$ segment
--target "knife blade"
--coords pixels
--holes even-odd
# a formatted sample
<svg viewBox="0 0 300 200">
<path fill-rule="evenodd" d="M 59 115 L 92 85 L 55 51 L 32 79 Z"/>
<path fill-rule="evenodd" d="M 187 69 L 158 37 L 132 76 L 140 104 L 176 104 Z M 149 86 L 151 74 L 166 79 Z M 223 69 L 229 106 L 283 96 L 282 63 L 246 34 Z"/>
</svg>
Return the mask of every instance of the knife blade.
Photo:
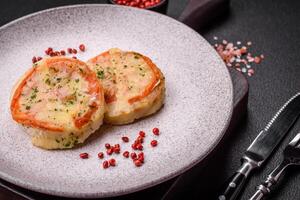
<svg viewBox="0 0 300 200">
<path fill-rule="evenodd" d="M 238 195 L 245 182 L 251 171 L 255 169 L 260 167 L 267 159 L 271 154 L 298 118 L 300 114 L 300 93 L 297 93 L 289 99 L 277 112 L 262 131 L 258 135 L 248 148 L 244 154 L 242 158 L 242 165 L 229 180 L 226 186 L 218 197 L 219 200 L 234 200 Z"/>
</svg>

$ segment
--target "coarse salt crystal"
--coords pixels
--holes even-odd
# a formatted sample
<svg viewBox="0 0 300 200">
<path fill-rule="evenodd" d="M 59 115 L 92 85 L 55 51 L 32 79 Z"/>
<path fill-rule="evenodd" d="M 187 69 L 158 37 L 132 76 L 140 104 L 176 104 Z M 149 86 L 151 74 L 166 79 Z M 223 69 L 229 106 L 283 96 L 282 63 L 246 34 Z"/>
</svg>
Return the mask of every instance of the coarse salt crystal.
<svg viewBox="0 0 300 200">
<path fill-rule="evenodd" d="M 249 69 L 248 72 L 253 74 L 254 72 L 254 70 L 253 69 Z"/>
<path fill-rule="evenodd" d="M 254 62 L 254 58 L 252 57 L 247 58 L 248 60 L 248 62 Z"/>
<path fill-rule="evenodd" d="M 222 42 L 218 44 L 214 44 L 214 46 L 216 50 L 227 66 L 230 67 L 234 66 L 235 69 L 242 72 L 251 77 L 254 73 L 254 71 L 249 63 L 259 63 L 264 59 L 264 55 L 262 54 L 259 56 L 254 56 L 250 53 L 248 48 L 252 45 L 251 41 L 246 42 L 246 45 L 243 45 L 241 41 L 236 42 L 237 46 L 234 45 L 234 43 L 226 41 L 227 40 L 222 40 Z M 219 39 L 215 36 L 214 35 L 214 40 L 218 40 Z"/>
</svg>

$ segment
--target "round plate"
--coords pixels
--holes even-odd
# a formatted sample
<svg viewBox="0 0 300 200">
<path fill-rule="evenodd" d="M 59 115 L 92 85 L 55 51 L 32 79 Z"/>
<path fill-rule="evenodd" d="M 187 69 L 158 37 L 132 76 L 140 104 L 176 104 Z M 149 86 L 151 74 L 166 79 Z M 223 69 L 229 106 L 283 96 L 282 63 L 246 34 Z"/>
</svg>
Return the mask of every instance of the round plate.
<svg viewBox="0 0 300 200">
<path fill-rule="evenodd" d="M 132 192 L 149 187 L 167 180 L 185 171 L 206 157 L 221 139 L 226 129 L 230 119 L 232 110 L 232 85 L 230 76 L 224 64 L 212 47 L 196 32 L 172 18 L 149 11 L 126 7 L 107 5 L 78 5 L 51 9 L 33 14 L 14 21 L 0 28 L 0 89 L 1 93 L 0 98 L 0 143 L 0 178 L 29 189 L 54 195 L 73 197 L 100 197 L 115 196 Z M 56 49 L 65 49 L 69 47 L 77 47 L 83 42 L 87 48 L 86 53 L 80 53 L 75 56 L 84 61 L 114 46 L 126 50 L 134 50 L 150 57 L 160 67 L 166 78 L 166 94 L 165 105 L 158 113 L 129 125 L 119 126 L 103 126 L 82 146 L 69 150 L 48 151 L 32 146 L 29 136 L 12 120 L 9 108 L 9 99 L 11 91 L 18 78 L 31 66 L 31 59 L 34 55 L 39 56 L 44 56 L 44 50 L 50 46 Z M 147 134 L 144 145 L 145 163 L 142 167 L 135 167 L 131 159 L 124 158 L 122 154 L 115 156 L 118 166 L 103 170 L 102 161 L 97 158 L 97 153 L 104 150 L 104 144 L 108 142 L 112 144 L 121 143 L 121 150 L 131 150 L 130 143 L 122 143 L 121 136 L 128 135 L 132 142 L 140 130 L 144 130 Z M 152 127 L 158 127 L 161 131 L 160 136 L 155 136 L 151 133 Z M 84 160 L 79 158 L 81 152 L 86 152 L 90 153 L 90 158 Z M 154 137 L 159 143 L 156 148 L 151 148 L 149 143 Z"/>
</svg>

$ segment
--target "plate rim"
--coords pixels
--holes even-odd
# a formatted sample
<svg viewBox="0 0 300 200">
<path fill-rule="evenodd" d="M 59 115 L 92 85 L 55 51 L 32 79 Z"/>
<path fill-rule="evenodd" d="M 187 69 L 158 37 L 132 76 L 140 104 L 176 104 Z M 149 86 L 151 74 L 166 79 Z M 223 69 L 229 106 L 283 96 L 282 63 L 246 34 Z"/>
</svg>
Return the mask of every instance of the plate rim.
<svg viewBox="0 0 300 200">
<path fill-rule="evenodd" d="M 215 54 L 218 59 L 222 61 L 222 65 L 227 69 L 226 73 L 230 80 L 229 82 L 230 84 L 230 109 L 226 120 L 225 125 L 220 133 L 217 138 L 198 159 L 188 165 L 173 173 L 167 175 L 148 183 L 134 187 L 130 187 L 119 191 L 115 191 L 103 193 L 99 193 L 98 191 L 91 193 L 73 192 L 59 191 L 51 189 L 45 189 L 45 187 L 35 185 L 30 183 L 23 180 L 17 179 L 7 173 L 3 173 L 0 169 L 0 178 L 11 183 L 16 185 L 33 191 L 51 195 L 63 197 L 80 198 L 93 198 L 114 197 L 128 194 L 143 190 L 149 188 L 167 181 L 187 171 L 193 167 L 197 164 L 201 163 L 214 150 L 223 138 L 230 123 L 232 117 L 233 109 L 233 83 L 228 69 L 225 64 L 221 59 L 217 52 L 211 51 Z M 144 12 L 167 18 L 172 21 L 179 24 L 184 26 L 189 29 L 208 44 L 212 50 L 214 50 L 211 46 L 209 42 L 196 31 L 185 24 L 167 15 L 161 14 L 153 11 L 126 6 L 123 6 L 107 4 L 88 3 L 86 4 L 80 4 L 60 6 L 42 10 L 32 13 L 26 15 L 19 18 L 13 20 L 5 24 L 0 27 L 0 31 L 20 21 L 45 13 L 57 10 L 61 10 L 70 8 L 93 7 L 117 7 L 115 8 L 134 10 L 138 12 Z"/>
</svg>

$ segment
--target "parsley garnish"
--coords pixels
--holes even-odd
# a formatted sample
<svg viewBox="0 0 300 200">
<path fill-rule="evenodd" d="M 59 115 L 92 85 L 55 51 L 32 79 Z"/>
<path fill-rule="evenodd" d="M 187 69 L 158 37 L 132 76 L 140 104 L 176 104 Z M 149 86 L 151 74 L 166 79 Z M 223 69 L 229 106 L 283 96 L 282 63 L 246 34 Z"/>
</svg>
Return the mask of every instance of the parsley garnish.
<svg viewBox="0 0 300 200">
<path fill-rule="evenodd" d="M 97 71 L 97 78 L 102 79 L 104 79 L 104 71 L 103 70 L 101 71 Z"/>
</svg>

